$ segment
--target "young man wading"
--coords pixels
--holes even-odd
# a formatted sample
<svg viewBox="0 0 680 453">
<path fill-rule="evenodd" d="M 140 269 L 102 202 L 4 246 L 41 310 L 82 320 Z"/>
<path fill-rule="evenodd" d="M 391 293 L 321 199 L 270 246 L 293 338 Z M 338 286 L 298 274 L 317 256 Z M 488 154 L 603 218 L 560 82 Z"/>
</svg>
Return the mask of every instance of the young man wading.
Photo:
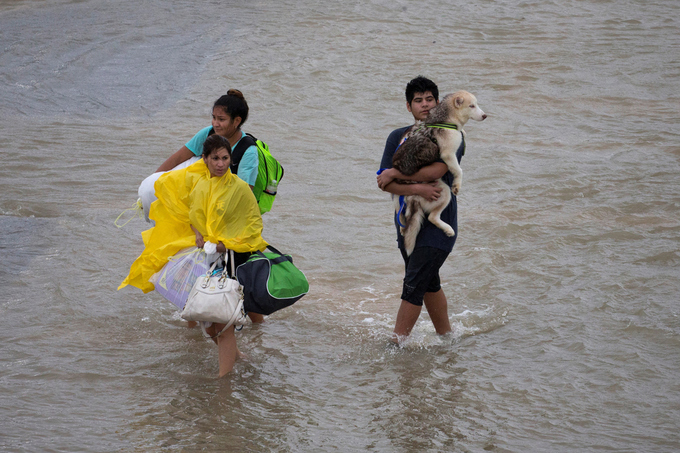
<svg viewBox="0 0 680 453">
<path fill-rule="evenodd" d="M 397 242 L 405 263 L 405 272 L 400 305 L 394 330 L 393 342 L 399 343 L 405 340 L 411 332 L 419 316 L 424 304 L 438 334 L 442 335 L 451 331 L 446 298 L 440 284 L 439 270 L 452 250 L 458 234 L 456 197 L 452 195 L 451 201 L 442 214 L 440 219 L 452 226 L 456 234 L 451 237 L 425 219 L 422 228 L 417 236 L 415 248 L 410 257 L 405 253 L 403 237 L 400 233 L 397 215 L 395 212 L 395 224 L 397 228 Z M 441 160 L 422 168 L 412 176 L 407 176 L 392 168 L 392 158 L 404 135 L 410 126 L 395 129 L 388 137 L 381 162 L 381 171 L 377 177 L 377 181 L 379 188 L 394 195 L 419 195 L 428 200 L 437 200 L 441 194 L 441 189 L 435 187 L 433 182 L 441 177 L 450 188 L 453 182 L 453 175 L 449 172 L 446 164 Z M 412 114 L 415 120 L 424 120 L 437 104 L 439 95 L 437 85 L 427 78 L 420 76 L 408 82 L 405 90 L 408 111 Z M 398 183 L 395 179 L 409 181 L 413 183 Z"/>
</svg>

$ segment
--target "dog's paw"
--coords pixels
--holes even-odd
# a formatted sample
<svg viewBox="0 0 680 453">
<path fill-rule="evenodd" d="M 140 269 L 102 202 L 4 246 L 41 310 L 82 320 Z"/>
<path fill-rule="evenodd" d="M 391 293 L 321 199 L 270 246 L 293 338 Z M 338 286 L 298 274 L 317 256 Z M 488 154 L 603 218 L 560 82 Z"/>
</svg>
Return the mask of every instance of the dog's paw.
<svg viewBox="0 0 680 453">
<path fill-rule="evenodd" d="M 459 194 L 461 186 L 461 184 L 457 183 L 459 184 L 454 183 L 451 188 L 451 192 L 455 195 L 457 196 Z"/>
<path fill-rule="evenodd" d="M 455 232 L 452 227 L 451 227 L 447 225 L 447 226 L 448 227 L 443 230 L 447 236 L 451 237 L 455 235 Z"/>
</svg>

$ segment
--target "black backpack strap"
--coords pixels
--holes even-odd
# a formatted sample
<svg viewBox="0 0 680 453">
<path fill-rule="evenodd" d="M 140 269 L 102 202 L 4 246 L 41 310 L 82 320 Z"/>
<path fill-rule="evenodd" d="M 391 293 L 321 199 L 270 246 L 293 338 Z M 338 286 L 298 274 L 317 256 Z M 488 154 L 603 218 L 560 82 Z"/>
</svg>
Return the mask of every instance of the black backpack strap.
<svg viewBox="0 0 680 453">
<path fill-rule="evenodd" d="M 231 162 L 230 166 L 232 174 L 236 175 L 238 172 L 238 168 L 240 161 L 244 154 L 247 149 L 251 146 L 256 146 L 256 140 L 251 134 L 246 134 L 237 144 L 232 150 L 231 155 Z"/>
</svg>

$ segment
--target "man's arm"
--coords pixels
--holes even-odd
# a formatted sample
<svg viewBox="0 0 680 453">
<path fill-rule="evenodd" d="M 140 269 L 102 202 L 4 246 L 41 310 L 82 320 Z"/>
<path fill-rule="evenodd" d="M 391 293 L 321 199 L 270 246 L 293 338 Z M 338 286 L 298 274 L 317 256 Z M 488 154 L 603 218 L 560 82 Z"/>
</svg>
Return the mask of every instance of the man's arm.
<svg viewBox="0 0 680 453">
<path fill-rule="evenodd" d="M 385 169 L 378 175 L 377 180 L 379 186 L 383 191 L 387 185 L 395 179 L 420 182 L 429 182 L 434 181 L 444 176 L 448 170 L 448 168 L 444 162 L 436 162 L 422 168 L 412 175 L 408 176 L 403 174 L 394 168 L 389 168 Z"/>
<path fill-rule="evenodd" d="M 418 195 L 429 201 L 435 201 L 440 197 L 442 189 L 435 182 L 427 183 L 402 184 L 392 181 L 381 189 L 392 194 L 401 196 L 402 195 L 408 196 L 409 195 Z"/>
<path fill-rule="evenodd" d="M 395 195 L 418 195 L 430 201 L 438 199 L 441 193 L 441 189 L 428 181 L 434 181 L 442 177 L 448 170 L 447 165 L 441 162 L 437 162 L 422 168 L 412 176 L 408 177 L 404 175 L 392 168 L 392 161 L 395 151 L 408 127 L 397 129 L 392 132 L 387 139 L 381 162 L 381 171 L 377 178 L 377 182 L 380 189 Z M 417 181 L 426 181 L 423 183 L 401 184 L 394 182 L 394 179 L 399 179 Z"/>
</svg>

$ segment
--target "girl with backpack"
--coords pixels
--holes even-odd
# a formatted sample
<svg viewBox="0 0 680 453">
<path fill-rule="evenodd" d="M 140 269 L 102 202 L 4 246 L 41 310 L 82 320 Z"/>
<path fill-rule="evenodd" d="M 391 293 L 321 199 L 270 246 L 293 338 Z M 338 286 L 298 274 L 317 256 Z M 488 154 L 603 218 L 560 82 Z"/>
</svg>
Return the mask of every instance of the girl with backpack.
<svg viewBox="0 0 680 453">
<path fill-rule="evenodd" d="M 254 141 L 241 129 L 248 117 L 249 107 L 241 91 L 234 89 L 229 89 L 227 94 L 220 97 L 214 104 L 212 110 L 212 125 L 201 130 L 188 142 L 166 160 L 155 172 L 162 172 L 167 171 L 195 156 L 201 156 L 205 140 L 211 135 L 215 134 L 225 137 L 230 143 L 232 150 L 231 172 L 250 185 L 252 190 L 257 178 L 259 162 L 257 147 Z"/>
</svg>

